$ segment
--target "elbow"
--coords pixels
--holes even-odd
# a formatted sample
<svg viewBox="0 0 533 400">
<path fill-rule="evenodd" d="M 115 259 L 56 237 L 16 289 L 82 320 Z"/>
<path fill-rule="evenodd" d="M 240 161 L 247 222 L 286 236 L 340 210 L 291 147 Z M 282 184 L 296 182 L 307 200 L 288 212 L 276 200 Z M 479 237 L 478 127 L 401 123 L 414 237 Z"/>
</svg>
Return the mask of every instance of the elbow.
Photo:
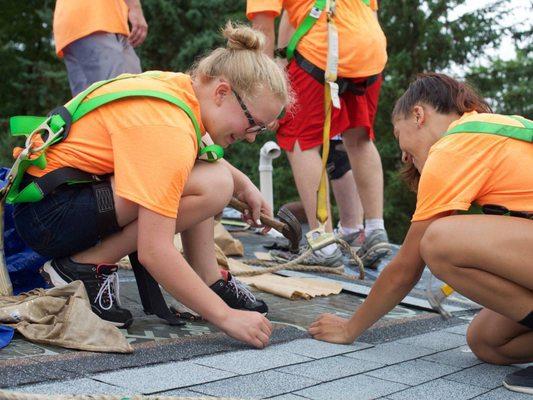
<svg viewBox="0 0 533 400">
<path fill-rule="evenodd" d="M 388 275 L 390 283 L 393 287 L 404 289 L 411 289 L 420 279 L 422 271 L 415 270 L 414 268 L 409 268 L 408 266 L 400 265 L 396 264 L 396 265 L 391 264 L 388 268 L 390 267 L 390 271 Z"/>
</svg>

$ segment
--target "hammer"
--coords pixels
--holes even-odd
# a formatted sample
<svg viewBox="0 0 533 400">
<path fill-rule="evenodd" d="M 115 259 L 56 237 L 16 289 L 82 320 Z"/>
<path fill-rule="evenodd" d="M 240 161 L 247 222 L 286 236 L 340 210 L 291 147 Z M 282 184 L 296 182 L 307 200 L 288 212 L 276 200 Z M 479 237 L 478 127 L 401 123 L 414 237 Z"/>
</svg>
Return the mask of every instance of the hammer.
<svg viewBox="0 0 533 400">
<path fill-rule="evenodd" d="M 302 237 L 302 232 L 300 223 L 292 213 L 288 209 L 281 207 L 277 215 L 279 221 L 269 217 L 264 214 L 260 213 L 260 221 L 265 225 L 275 229 L 283 235 L 288 240 L 290 245 L 289 248 L 292 253 L 297 253 L 299 249 L 299 243 Z M 249 207 L 243 202 L 233 197 L 229 204 L 231 207 L 241 212 L 245 210 L 250 211 Z"/>
</svg>

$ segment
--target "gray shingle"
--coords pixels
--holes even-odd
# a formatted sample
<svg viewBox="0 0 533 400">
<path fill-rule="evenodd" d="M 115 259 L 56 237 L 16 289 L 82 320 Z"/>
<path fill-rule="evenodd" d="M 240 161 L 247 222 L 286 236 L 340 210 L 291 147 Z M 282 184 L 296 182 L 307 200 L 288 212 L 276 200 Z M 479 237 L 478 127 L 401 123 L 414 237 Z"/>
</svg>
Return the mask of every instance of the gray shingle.
<svg viewBox="0 0 533 400">
<path fill-rule="evenodd" d="M 450 333 L 452 333 L 462 335 L 466 335 L 466 334 L 469 324 L 460 324 L 462 325 L 457 325 L 450 328 L 447 328 L 443 330 Z"/>
<path fill-rule="evenodd" d="M 442 352 L 436 353 L 423 357 L 422 360 L 431 361 L 439 363 L 444 364 L 466 368 L 483 363 L 483 362 L 476 357 L 466 345 L 462 347 L 448 350 Z"/>
<path fill-rule="evenodd" d="M 366 343 L 358 342 L 349 345 L 345 345 L 329 343 L 312 339 L 298 339 L 284 344 L 273 346 L 273 348 L 308 357 L 316 359 L 353 352 L 372 347 L 372 345 Z"/>
<path fill-rule="evenodd" d="M 390 394 L 401 390 L 409 386 L 398 383 L 386 381 L 368 376 L 364 375 L 357 375 L 349 377 L 315 386 L 295 392 L 295 394 L 304 396 L 314 400 L 353 400 L 372 399 Z"/>
<path fill-rule="evenodd" d="M 498 387 L 502 385 L 502 381 L 507 374 L 517 370 L 517 367 L 490 365 L 492 364 L 481 364 L 458 372 L 446 377 L 445 379 L 491 389 Z"/>
<path fill-rule="evenodd" d="M 215 368 L 240 374 L 247 374 L 299 363 L 312 360 L 310 358 L 290 353 L 285 351 L 279 350 L 277 346 L 273 346 L 260 350 L 248 350 L 226 353 L 208 357 L 204 357 L 193 360 L 196 364 Z"/>
<path fill-rule="evenodd" d="M 405 343 L 437 350 L 441 351 L 456 347 L 462 346 L 466 344 L 466 340 L 464 336 L 442 331 L 433 332 L 424 334 L 410 337 L 399 340 L 400 343 Z"/>
<path fill-rule="evenodd" d="M 447 375 L 459 370 L 461 368 L 420 360 L 413 360 L 393 365 L 366 373 L 367 375 L 390 381 L 397 382 L 413 386 Z"/>
<path fill-rule="evenodd" d="M 277 396 L 273 397 L 270 397 L 269 400 L 303 400 L 308 398 L 292 394 L 286 394 L 284 395 Z"/>
<path fill-rule="evenodd" d="M 308 377 L 320 381 L 327 381 L 341 378 L 357 374 L 374 369 L 382 367 L 384 365 L 364 360 L 359 360 L 342 356 L 335 356 L 328 358 L 322 359 L 282 368 L 277 371 Z"/>
<path fill-rule="evenodd" d="M 447 400 L 451 399 L 456 400 L 463 400 L 470 399 L 480 394 L 484 393 L 486 389 L 478 387 L 452 382 L 442 379 L 438 379 L 433 381 L 422 384 L 388 396 L 390 399 L 397 400 L 416 400 L 420 399 L 443 400 Z"/>
<path fill-rule="evenodd" d="M 92 377 L 95 379 L 118 386 L 126 387 L 138 393 L 148 394 L 156 392 L 174 389 L 234 376 L 234 374 L 229 372 L 210 368 L 189 362 L 177 362 L 139 368 L 125 369 L 107 373 L 98 374 Z"/>
<path fill-rule="evenodd" d="M 216 382 L 209 383 L 189 388 L 191 390 L 213 396 L 222 396 L 248 399 L 270 397 L 295 391 L 316 384 L 316 381 L 306 378 L 274 371 L 265 371 L 249 375 L 235 377 Z"/>
<path fill-rule="evenodd" d="M 436 350 L 419 347 L 394 341 L 395 342 L 384 343 L 368 349 L 351 353 L 343 354 L 347 357 L 371 361 L 384 364 L 394 364 L 434 353 Z"/>
<path fill-rule="evenodd" d="M 531 400 L 532 396 L 527 394 L 510 391 L 505 388 L 501 387 L 490 391 L 480 396 L 475 398 L 475 400 Z"/>
</svg>

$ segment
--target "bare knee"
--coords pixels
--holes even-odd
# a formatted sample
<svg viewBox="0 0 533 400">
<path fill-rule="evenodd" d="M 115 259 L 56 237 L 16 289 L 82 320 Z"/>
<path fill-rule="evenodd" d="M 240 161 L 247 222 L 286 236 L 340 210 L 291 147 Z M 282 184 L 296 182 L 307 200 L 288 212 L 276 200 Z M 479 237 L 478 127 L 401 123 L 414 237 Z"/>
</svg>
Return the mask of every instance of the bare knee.
<svg viewBox="0 0 533 400">
<path fill-rule="evenodd" d="M 509 364 L 509 360 L 498 353 L 498 349 L 490 343 L 490 340 L 482 327 L 474 322 L 472 322 L 467 331 L 466 340 L 469 347 L 476 357 L 482 361 L 487 363 L 501 365 L 505 365 Z"/>
<path fill-rule="evenodd" d="M 343 133 L 342 138 L 343 136 L 343 143 L 347 150 L 360 148 L 360 147 L 369 145 L 372 146 L 374 145 L 370 139 L 366 128 L 362 127 L 358 127 L 356 128 L 350 129 Z"/>
<path fill-rule="evenodd" d="M 220 210 L 228 204 L 234 191 L 234 184 L 232 175 L 228 168 L 221 163 L 215 163 L 197 162 L 188 180 L 184 190 L 184 195 L 198 196 L 206 199 L 213 208 Z"/>
</svg>

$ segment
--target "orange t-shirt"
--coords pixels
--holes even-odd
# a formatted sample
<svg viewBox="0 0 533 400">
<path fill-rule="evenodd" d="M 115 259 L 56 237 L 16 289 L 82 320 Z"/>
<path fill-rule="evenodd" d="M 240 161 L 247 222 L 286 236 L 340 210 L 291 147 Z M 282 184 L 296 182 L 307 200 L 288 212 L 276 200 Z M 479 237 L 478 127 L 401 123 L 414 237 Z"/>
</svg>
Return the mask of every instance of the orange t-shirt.
<svg viewBox="0 0 533 400">
<path fill-rule="evenodd" d="M 480 205 L 495 204 L 504 206 L 510 210 L 532 212 L 533 208 L 533 144 L 525 141 L 484 133 L 458 133 L 444 136 L 431 147 L 428 158 L 423 168 L 418 190 L 416 210 L 411 221 L 427 220 L 442 212 L 458 210 L 468 210 L 473 202 Z M 474 112 L 466 114 L 450 125 L 450 129 L 461 123 L 473 121 L 505 123 L 520 127 L 519 123 L 507 117 L 495 114 L 479 114 Z"/>
<path fill-rule="evenodd" d="M 145 97 L 118 100 L 102 106 L 83 117 L 72 125 L 70 132 L 65 140 L 48 148 L 46 155 L 48 164 L 44 172 L 35 167 L 28 169 L 28 173 L 37 177 L 60 167 L 72 167 L 98 175 L 113 173 L 115 178 L 115 192 L 120 196 L 167 217 L 175 218 L 184 186 L 194 165 L 198 149 L 197 139 L 193 124 L 187 115 L 177 106 L 163 100 Z M 193 90 L 191 79 L 187 74 L 162 72 L 155 76 L 147 76 L 155 72 L 136 75 L 133 79 L 121 80 L 109 83 L 94 91 L 89 98 L 107 93 L 138 89 L 155 90 L 168 93 L 184 101 L 193 110 L 203 135 L 205 130 L 201 122 L 200 107 Z"/>
<path fill-rule="evenodd" d="M 53 29 L 56 51 L 59 57 L 63 56 L 63 49 L 71 43 L 76 40 L 98 31 L 121 34 L 129 36 L 128 17 L 128 8 L 124 0 L 57 0 L 54 12 L 53 25 Z"/>
<path fill-rule="evenodd" d="M 386 47 L 386 39 L 374 12 L 377 8 L 376 1 L 371 2 L 371 7 L 364 4 L 362 0 L 337 0 L 334 21 L 339 33 L 339 53 L 338 76 L 345 77 L 365 77 L 377 74 L 383 70 L 387 60 Z M 315 0 L 247 0 L 247 16 L 251 21 L 257 13 L 266 12 L 279 17 L 282 9 L 286 10 L 292 27 L 298 27 L 314 5 Z M 313 64 L 325 70 L 327 57 L 327 28 L 326 13 L 322 12 L 318 20 L 309 32 L 298 42 L 297 49 L 299 53 Z"/>
</svg>

